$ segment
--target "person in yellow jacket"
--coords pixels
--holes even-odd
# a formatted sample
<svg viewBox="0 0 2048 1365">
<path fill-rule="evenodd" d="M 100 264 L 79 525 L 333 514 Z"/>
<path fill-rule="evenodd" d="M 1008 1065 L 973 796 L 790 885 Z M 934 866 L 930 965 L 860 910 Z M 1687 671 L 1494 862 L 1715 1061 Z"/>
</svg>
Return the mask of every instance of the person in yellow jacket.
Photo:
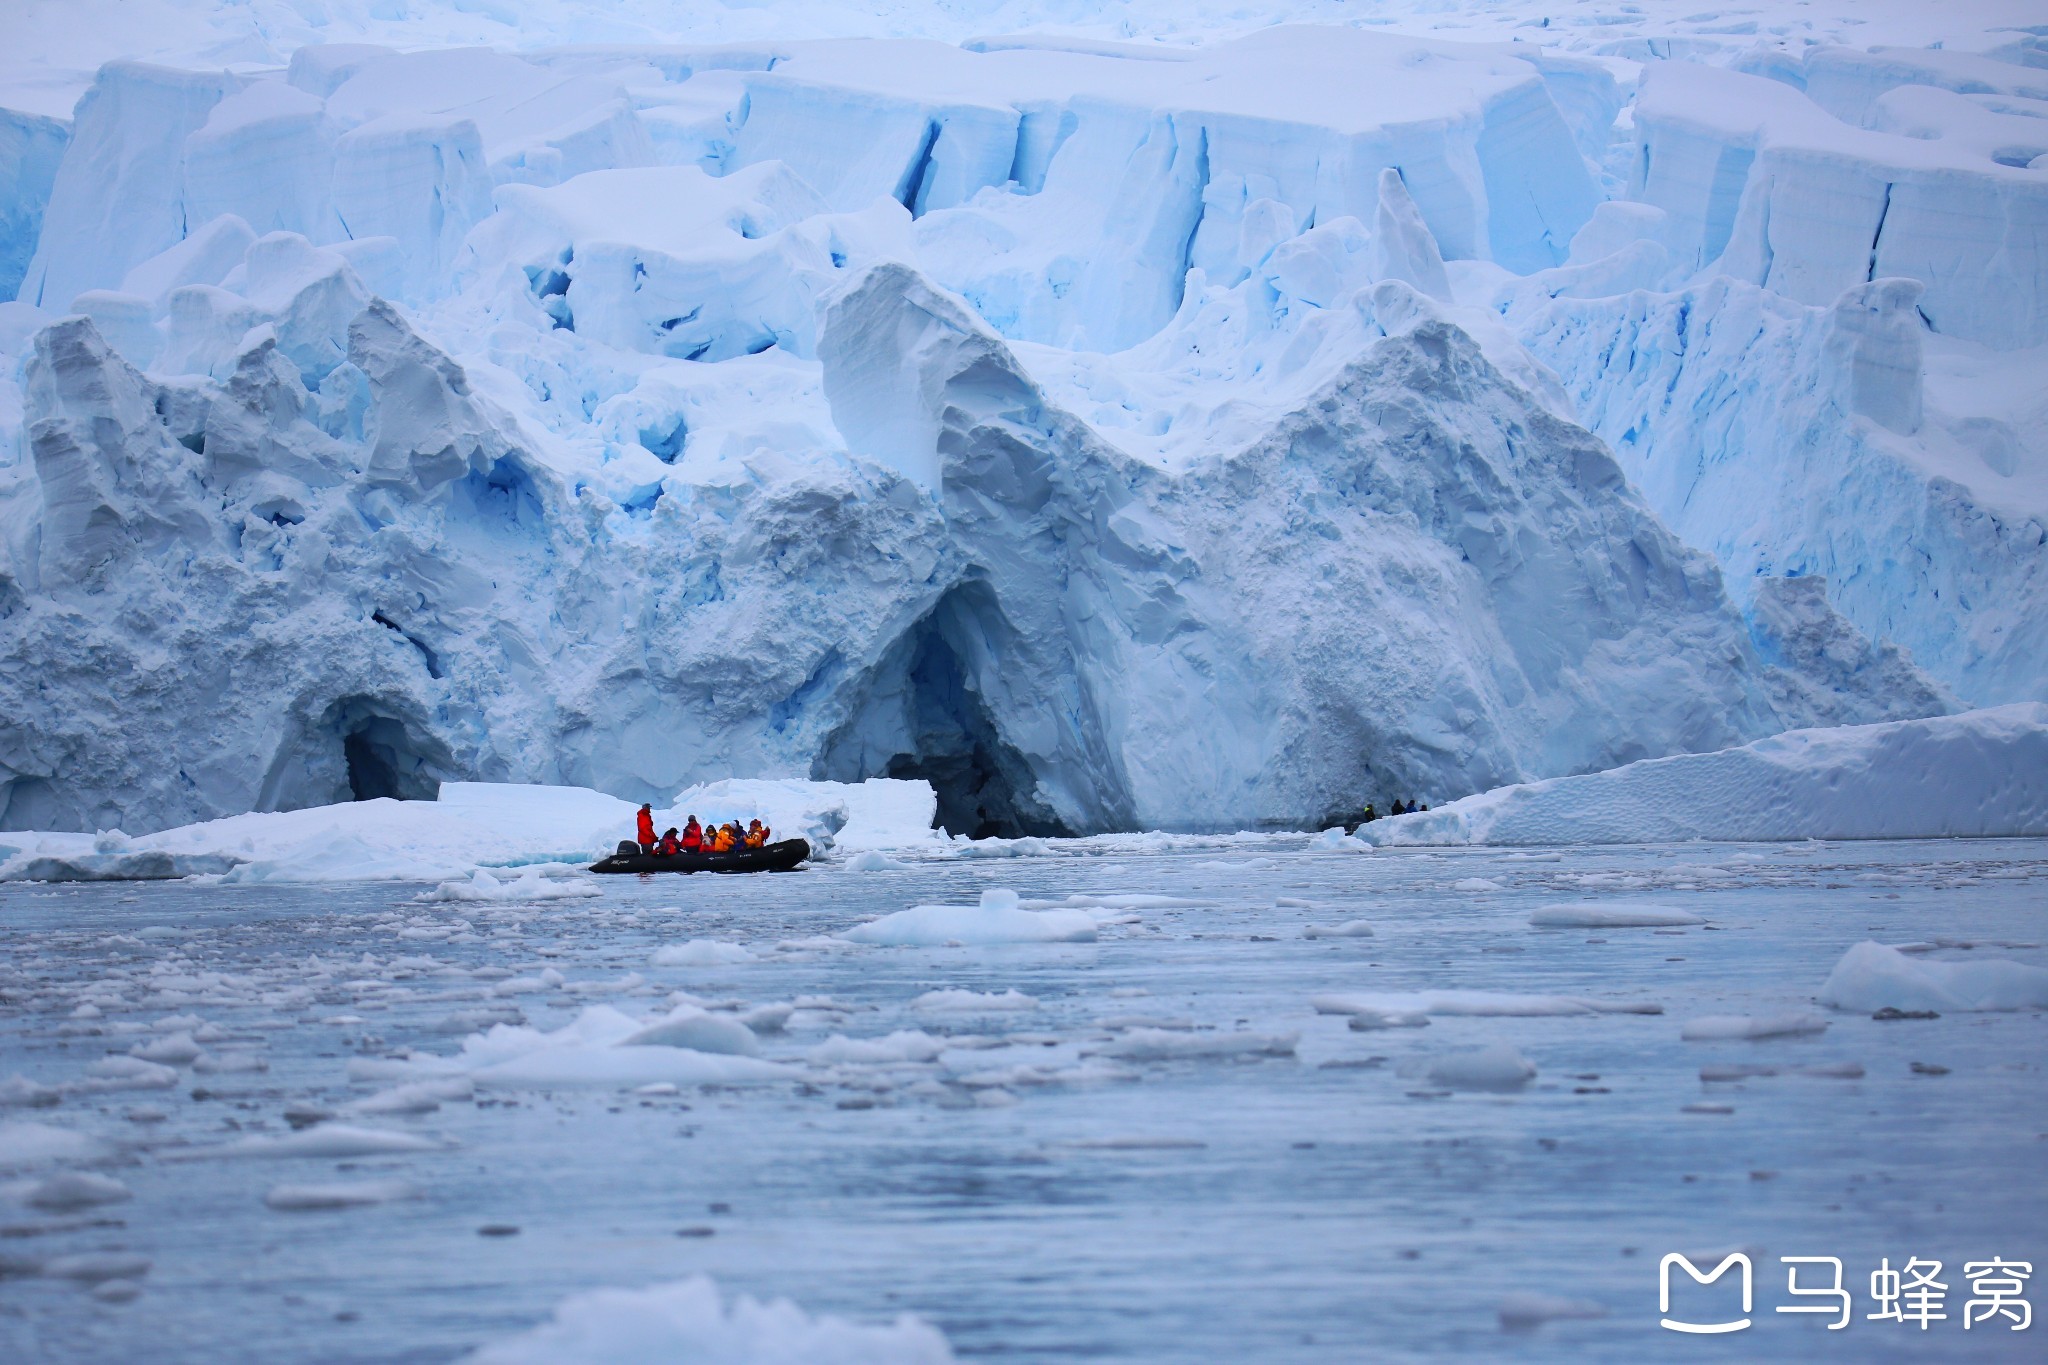
<svg viewBox="0 0 2048 1365">
<path fill-rule="evenodd" d="M 745 835 L 745 846 L 750 849 L 757 849 L 763 847 L 768 841 L 770 830 L 757 818 L 750 822 Z"/>
<path fill-rule="evenodd" d="M 730 853 L 734 847 L 732 827 L 730 823 L 720 826 L 713 832 L 709 841 L 709 851 L 716 854 Z"/>
</svg>

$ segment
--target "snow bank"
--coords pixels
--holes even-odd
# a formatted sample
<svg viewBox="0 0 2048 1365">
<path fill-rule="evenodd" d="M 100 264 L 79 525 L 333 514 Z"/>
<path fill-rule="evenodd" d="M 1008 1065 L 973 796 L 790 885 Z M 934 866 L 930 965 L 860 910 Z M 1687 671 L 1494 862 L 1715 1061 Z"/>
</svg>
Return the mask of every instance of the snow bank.
<svg viewBox="0 0 2048 1365">
<path fill-rule="evenodd" d="M 859 1324 L 831 1315 L 813 1316 L 784 1298 L 763 1303 L 743 1294 L 725 1302 L 713 1280 L 700 1276 L 639 1290 L 603 1289 L 574 1295 L 559 1303 L 548 1323 L 483 1347 L 464 1359 L 468 1365 L 619 1365 L 623 1362 L 687 1361 L 700 1365 L 939 1365 L 955 1359 L 941 1332 L 907 1313 L 885 1326 Z"/>
<path fill-rule="evenodd" d="M 1970 837 L 2048 834 L 2048 705 L 2027 703 L 1917 721 L 1791 732 L 1730 750 L 1638 762 L 1604 772 L 1501 788 L 1426 812 L 1372 823 L 1362 831 L 1378 845 L 1628 843 L 1696 839 L 1741 841 L 1816 838 Z"/>
<path fill-rule="evenodd" d="M 634 834 L 635 805 L 586 788 L 446 781 L 433 800 L 374 799 L 282 812 L 241 815 L 141 836 L 25 832 L 8 838 L 20 850 L 0 865 L 0 881 L 153 878 L 224 872 L 227 884 L 412 881 L 441 883 L 421 899 L 446 902 L 545 901 L 600 895 L 602 887 L 588 880 L 558 879 L 538 864 L 591 862 Z M 688 812 L 712 822 L 761 818 L 781 837 L 805 837 L 822 849 L 849 838 L 853 847 L 873 850 L 938 848 L 942 836 L 932 828 L 933 789 L 922 781 L 877 779 L 865 782 L 725 781 L 686 790 L 656 816 L 658 829 L 681 824 Z"/>
<path fill-rule="evenodd" d="M 1817 997 L 1821 1003 L 1842 1010 L 1873 1011 L 1889 1007 L 1906 1010 L 1975 1011 L 2048 1008 L 2048 969 L 2007 959 L 1940 961 L 1911 958 L 1888 946 L 1866 941 L 1849 949 L 1828 976 Z"/>
<path fill-rule="evenodd" d="M 1019 898 L 1013 890 L 992 889 L 984 891 L 977 906 L 926 905 L 895 912 L 846 931 L 841 937 L 851 942 L 881 946 L 933 946 L 1096 941 L 1098 920 L 1085 910 L 1069 909 L 1034 911 L 1019 908 Z"/>
</svg>

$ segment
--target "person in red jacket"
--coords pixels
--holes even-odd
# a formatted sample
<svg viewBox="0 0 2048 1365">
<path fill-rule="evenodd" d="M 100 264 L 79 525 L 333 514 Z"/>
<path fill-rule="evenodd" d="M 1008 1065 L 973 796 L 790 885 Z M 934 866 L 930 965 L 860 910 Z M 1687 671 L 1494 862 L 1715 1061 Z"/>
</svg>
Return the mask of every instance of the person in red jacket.
<svg viewBox="0 0 2048 1365">
<path fill-rule="evenodd" d="M 681 847 L 678 838 L 678 832 L 674 827 L 670 827 L 662 836 L 657 846 L 657 853 L 661 856 L 673 856 L 679 852 Z"/>
<path fill-rule="evenodd" d="M 637 816 L 637 841 L 643 853 L 651 855 L 656 845 L 656 838 L 650 804 L 644 802 L 639 809 Z"/>
<path fill-rule="evenodd" d="M 681 846 L 684 851 L 693 853 L 701 851 L 703 843 L 703 831 L 697 819 L 693 814 L 688 817 L 681 839 Z"/>
</svg>

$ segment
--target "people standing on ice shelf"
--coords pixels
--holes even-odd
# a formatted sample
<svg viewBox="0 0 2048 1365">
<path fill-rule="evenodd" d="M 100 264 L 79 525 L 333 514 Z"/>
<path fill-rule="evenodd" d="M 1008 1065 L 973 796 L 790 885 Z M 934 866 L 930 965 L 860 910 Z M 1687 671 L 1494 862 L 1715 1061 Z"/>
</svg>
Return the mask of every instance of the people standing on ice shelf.
<svg viewBox="0 0 2048 1365">
<path fill-rule="evenodd" d="M 680 841 L 683 851 L 693 853 L 701 851 L 703 846 L 703 831 L 696 817 L 692 813 L 687 819 Z"/>
<path fill-rule="evenodd" d="M 768 840 L 769 831 L 757 817 L 750 822 L 745 835 L 745 846 L 751 849 L 762 848 Z"/>
<path fill-rule="evenodd" d="M 670 827 L 661 837 L 656 850 L 660 856 L 673 856 L 681 851 L 681 846 L 676 827 Z"/>
<path fill-rule="evenodd" d="M 656 840 L 650 803 L 642 803 L 637 815 L 637 841 L 643 853 L 650 854 L 654 851 Z"/>
<path fill-rule="evenodd" d="M 1369 802 L 1365 807 L 1363 813 L 1361 823 L 1369 823 L 1375 821 L 1378 817 L 1377 813 L 1373 804 Z"/>
</svg>

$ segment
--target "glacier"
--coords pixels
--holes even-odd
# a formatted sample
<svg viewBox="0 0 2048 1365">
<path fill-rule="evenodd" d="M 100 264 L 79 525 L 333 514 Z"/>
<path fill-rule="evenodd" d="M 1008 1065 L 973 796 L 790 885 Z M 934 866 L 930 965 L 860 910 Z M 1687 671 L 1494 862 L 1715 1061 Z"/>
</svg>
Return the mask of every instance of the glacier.
<svg viewBox="0 0 2048 1365">
<path fill-rule="evenodd" d="M 1428 37 L 1379 26 L 1248 26 L 1196 5 L 1145 42 L 1019 2 L 964 19 L 820 8 L 776 21 L 735 12 L 673 31 L 642 5 L 602 22 L 567 0 L 523 11 L 517 37 L 488 9 L 270 15 L 256 39 L 214 42 L 204 12 L 161 5 L 114 56 L 31 9 L 44 56 L 0 63 L 0 274 L 17 296 L 0 310 L 0 828 L 137 832 L 474 781 L 564 784 L 657 801 L 711 778 L 930 781 L 945 830 L 1011 836 L 1148 828 L 1318 827 L 1399 795 L 1436 799 L 1746 743 L 1791 728 L 1897 721 L 2048 697 L 2043 421 L 2047 201 L 2038 41 L 1983 23 L 1980 52 L 1951 51 L 1896 14 L 1852 48 L 1846 10 L 1768 33 L 1670 16 L 1535 31 L 1511 13 L 1457 5 Z M 1344 17 L 1309 3 L 1267 19 Z"/>
</svg>

